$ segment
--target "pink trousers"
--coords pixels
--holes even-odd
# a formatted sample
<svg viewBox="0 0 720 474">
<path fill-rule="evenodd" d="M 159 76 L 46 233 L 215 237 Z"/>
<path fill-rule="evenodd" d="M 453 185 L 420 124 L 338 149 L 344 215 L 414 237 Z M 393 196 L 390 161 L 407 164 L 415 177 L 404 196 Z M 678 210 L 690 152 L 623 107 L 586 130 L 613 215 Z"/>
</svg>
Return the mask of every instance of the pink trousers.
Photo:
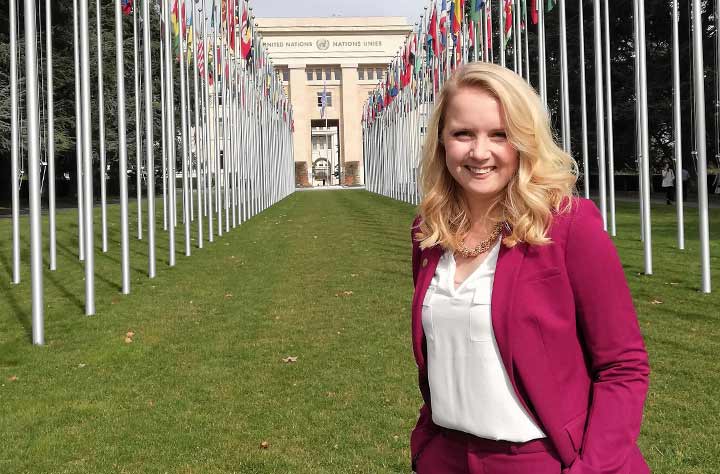
<svg viewBox="0 0 720 474">
<path fill-rule="evenodd" d="M 454 430 L 444 430 L 429 441 L 416 460 L 416 474 L 560 474 L 562 469 L 561 462 L 548 438 L 521 443 L 487 440 Z"/>
</svg>

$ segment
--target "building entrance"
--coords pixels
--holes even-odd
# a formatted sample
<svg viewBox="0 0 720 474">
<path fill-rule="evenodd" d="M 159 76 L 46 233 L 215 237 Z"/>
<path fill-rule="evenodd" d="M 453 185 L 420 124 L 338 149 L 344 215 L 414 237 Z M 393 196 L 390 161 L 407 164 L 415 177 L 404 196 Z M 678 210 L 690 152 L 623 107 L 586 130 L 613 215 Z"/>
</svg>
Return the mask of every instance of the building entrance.
<svg viewBox="0 0 720 474">
<path fill-rule="evenodd" d="M 340 184 L 341 169 L 340 158 L 339 135 L 339 128 L 337 120 L 313 120 L 311 130 L 312 158 L 312 167 L 309 173 L 309 180 L 312 186 L 323 186 L 336 185 Z"/>
</svg>

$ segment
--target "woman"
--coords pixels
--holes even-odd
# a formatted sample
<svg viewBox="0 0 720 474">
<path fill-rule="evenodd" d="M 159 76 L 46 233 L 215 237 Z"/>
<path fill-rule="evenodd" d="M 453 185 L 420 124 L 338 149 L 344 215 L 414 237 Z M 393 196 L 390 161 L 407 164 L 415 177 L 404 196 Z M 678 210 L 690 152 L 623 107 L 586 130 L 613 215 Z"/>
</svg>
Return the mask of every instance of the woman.
<svg viewBox="0 0 720 474">
<path fill-rule="evenodd" d="M 412 309 L 413 350 L 419 370 L 419 383 L 424 402 L 410 440 L 413 468 L 419 474 L 642 474 L 650 472 L 637 445 L 648 382 L 648 361 L 633 304 L 616 251 L 604 230 L 599 212 L 591 201 L 573 197 L 577 165 L 553 141 L 546 112 L 535 92 L 517 74 L 493 64 L 474 63 L 458 69 L 440 92 L 428 129 L 421 166 L 422 203 L 412 229 L 414 294 Z"/>
<path fill-rule="evenodd" d="M 675 192 L 674 188 L 675 182 L 675 176 L 670 164 L 666 162 L 662 171 L 662 181 L 661 186 L 665 191 L 666 202 L 668 205 L 672 204 L 675 200 Z"/>
</svg>

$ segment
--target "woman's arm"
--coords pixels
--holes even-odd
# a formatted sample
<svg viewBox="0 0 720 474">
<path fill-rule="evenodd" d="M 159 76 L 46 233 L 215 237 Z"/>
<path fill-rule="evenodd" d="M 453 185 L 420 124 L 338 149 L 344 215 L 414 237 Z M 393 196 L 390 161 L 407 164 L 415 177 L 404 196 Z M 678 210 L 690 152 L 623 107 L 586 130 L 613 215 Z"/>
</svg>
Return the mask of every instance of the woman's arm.
<svg viewBox="0 0 720 474">
<path fill-rule="evenodd" d="M 566 264 L 575 299 L 577 319 L 585 351 L 588 356 L 593 379 L 592 388 L 592 399 L 580 455 L 568 472 L 574 474 L 626 474 L 628 457 L 635 452 L 642 419 L 644 402 L 648 387 L 649 364 L 631 296 L 620 261 L 612 241 L 604 230 L 600 213 L 591 201 L 579 199 L 579 207 L 570 225 L 566 250 Z"/>
</svg>

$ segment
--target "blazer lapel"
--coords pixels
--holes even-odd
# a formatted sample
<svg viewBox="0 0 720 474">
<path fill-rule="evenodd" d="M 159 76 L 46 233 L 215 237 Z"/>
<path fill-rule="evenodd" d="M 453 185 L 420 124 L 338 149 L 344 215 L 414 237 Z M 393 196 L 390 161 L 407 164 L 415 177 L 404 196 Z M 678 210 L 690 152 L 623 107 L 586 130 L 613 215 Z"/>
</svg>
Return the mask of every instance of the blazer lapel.
<svg viewBox="0 0 720 474">
<path fill-rule="evenodd" d="M 509 319 L 513 300 L 513 292 L 525 254 L 526 246 L 522 242 L 513 247 L 509 248 L 501 244 L 495 271 L 491 300 L 491 316 L 494 334 L 508 376 L 518 393 L 513 374 L 512 353 L 510 341 L 512 323 Z"/>
</svg>

